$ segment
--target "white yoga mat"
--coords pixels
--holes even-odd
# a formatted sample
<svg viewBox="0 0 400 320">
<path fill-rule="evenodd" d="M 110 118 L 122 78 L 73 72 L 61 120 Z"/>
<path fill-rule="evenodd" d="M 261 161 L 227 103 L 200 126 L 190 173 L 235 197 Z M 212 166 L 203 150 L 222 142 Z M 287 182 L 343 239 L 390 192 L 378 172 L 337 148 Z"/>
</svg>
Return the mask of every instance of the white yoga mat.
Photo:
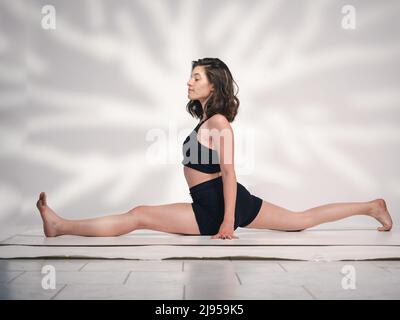
<svg viewBox="0 0 400 320">
<path fill-rule="evenodd" d="M 377 259 L 400 259 L 400 231 L 379 232 L 374 229 L 370 230 L 323 230 L 313 229 L 300 232 L 285 232 L 268 230 L 246 229 L 238 229 L 236 233 L 240 239 L 230 240 L 213 240 L 208 236 L 185 236 L 145 230 L 140 230 L 118 237 L 97 237 L 63 236 L 52 238 L 45 238 L 41 229 L 32 229 L 10 237 L 0 242 L 0 258 L 41 258 L 45 257 L 72 258 L 138 259 L 149 260 L 196 258 L 247 259 L 282 259 L 324 261 Z"/>
<path fill-rule="evenodd" d="M 400 258 L 400 247 L 388 246 L 293 246 L 214 246 L 210 247 L 202 246 L 160 246 L 156 246 L 94 247 L 49 247 L 39 246 L 35 247 L 29 246 L 0 246 L 0 258 L 88 258 L 121 259 L 155 260 L 170 259 L 191 259 L 195 258 L 204 259 L 216 258 L 225 259 L 281 259 L 315 261 L 363 260 L 382 259 L 396 259 Z"/>
<path fill-rule="evenodd" d="M 375 230 L 307 230 L 299 232 L 286 232 L 269 230 L 249 229 L 238 229 L 235 233 L 240 239 L 229 240 L 211 239 L 211 236 L 192 236 L 171 234 L 146 230 L 139 230 L 126 235 L 115 237 L 87 237 L 66 235 L 57 237 L 49 238 L 44 237 L 42 230 L 38 229 L 34 229 L 18 234 L 0 242 L 0 245 L 24 245 L 47 246 L 135 246 L 166 245 L 183 246 L 188 245 L 211 246 L 326 246 L 330 246 L 334 245 L 339 246 L 400 246 L 400 232 L 379 232 Z"/>
</svg>

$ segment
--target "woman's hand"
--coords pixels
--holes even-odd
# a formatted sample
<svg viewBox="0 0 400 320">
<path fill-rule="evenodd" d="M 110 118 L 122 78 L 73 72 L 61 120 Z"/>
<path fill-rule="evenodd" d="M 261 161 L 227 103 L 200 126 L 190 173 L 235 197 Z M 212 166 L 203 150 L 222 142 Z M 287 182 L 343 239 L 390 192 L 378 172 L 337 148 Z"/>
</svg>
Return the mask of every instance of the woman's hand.
<svg viewBox="0 0 400 320">
<path fill-rule="evenodd" d="M 210 239 L 238 239 L 238 237 L 234 235 L 234 222 L 226 221 L 224 220 L 219 229 L 219 232 Z"/>
</svg>

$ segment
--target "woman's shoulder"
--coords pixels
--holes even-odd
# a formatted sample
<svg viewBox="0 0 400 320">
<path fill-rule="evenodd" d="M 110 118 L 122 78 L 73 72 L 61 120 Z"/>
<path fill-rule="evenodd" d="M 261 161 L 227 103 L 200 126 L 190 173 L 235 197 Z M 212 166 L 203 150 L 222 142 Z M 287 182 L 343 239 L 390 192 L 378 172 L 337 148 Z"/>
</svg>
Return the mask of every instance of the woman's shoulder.
<svg viewBox="0 0 400 320">
<path fill-rule="evenodd" d="M 228 120 L 224 115 L 220 114 L 215 114 L 209 118 L 209 127 L 212 128 L 220 129 L 231 128 L 230 124 Z"/>
<path fill-rule="evenodd" d="M 209 122 L 215 123 L 219 124 L 218 123 L 222 124 L 224 123 L 228 123 L 229 125 L 229 122 L 226 116 L 222 114 L 220 114 L 218 113 L 213 115 L 209 118 Z"/>
</svg>

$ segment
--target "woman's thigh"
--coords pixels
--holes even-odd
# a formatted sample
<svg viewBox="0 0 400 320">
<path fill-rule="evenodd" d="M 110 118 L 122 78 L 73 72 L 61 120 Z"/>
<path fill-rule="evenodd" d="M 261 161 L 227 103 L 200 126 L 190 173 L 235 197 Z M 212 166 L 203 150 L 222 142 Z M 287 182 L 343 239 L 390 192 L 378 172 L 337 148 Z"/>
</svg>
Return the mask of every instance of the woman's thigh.
<svg viewBox="0 0 400 320">
<path fill-rule="evenodd" d="M 267 229 L 285 231 L 300 231 L 310 227 L 312 224 L 312 220 L 310 216 L 302 212 L 295 212 L 273 204 L 264 200 L 259 212 L 254 220 L 248 225 L 245 227 L 248 228 Z"/>
<path fill-rule="evenodd" d="M 131 210 L 133 214 L 136 214 L 139 218 L 139 229 L 147 229 L 165 232 L 182 234 L 199 235 L 200 233 L 193 209 L 191 203 L 171 203 L 173 204 L 155 205 L 141 205 Z"/>
</svg>

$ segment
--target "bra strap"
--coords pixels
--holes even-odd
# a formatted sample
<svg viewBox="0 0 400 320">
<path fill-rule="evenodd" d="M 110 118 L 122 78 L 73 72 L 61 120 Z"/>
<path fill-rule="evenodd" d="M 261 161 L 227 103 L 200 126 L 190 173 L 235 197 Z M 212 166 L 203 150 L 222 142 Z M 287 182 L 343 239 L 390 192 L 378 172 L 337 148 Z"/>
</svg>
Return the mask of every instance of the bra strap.
<svg viewBox="0 0 400 320">
<path fill-rule="evenodd" d="M 202 121 L 196 126 L 195 131 L 197 131 L 202 124 L 207 120 L 209 119 L 206 119 Z"/>
</svg>

